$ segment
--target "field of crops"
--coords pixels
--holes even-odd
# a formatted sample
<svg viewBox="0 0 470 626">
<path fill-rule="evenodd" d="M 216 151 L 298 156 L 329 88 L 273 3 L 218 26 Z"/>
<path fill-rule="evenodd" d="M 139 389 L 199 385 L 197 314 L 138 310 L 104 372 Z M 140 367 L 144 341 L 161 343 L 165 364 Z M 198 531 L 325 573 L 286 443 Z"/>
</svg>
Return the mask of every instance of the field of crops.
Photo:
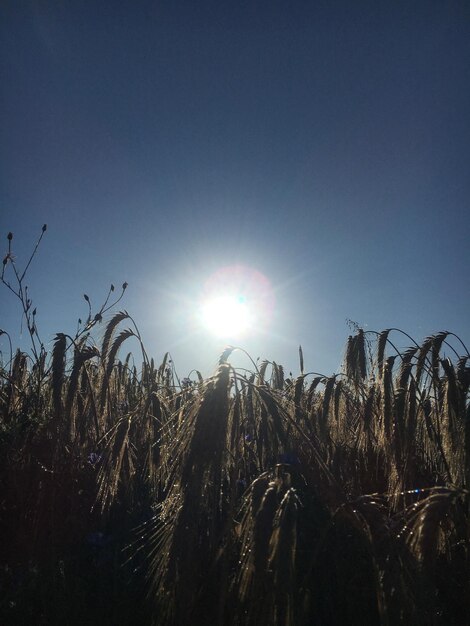
<svg viewBox="0 0 470 626">
<path fill-rule="evenodd" d="M 57 333 L 51 355 L 38 344 L 33 311 L 17 274 L 14 288 L 31 334 L 32 352 L 4 354 L 0 374 L 0 618 L 1 624 L 101 624 L 321 626 L 331 625 L 466 624 L 470 613 L 469 495 L 470 469 L 469 353 L 457 336 L 441 331 L 418 344 L 406 335 L 407 350 L 402 348 L 404 333 L 396 329 L 376 333 L 359 329 L 347 340 L 342 373 L 330 377 L 308 371 L 300 349 L 298 374 L 288 377 L 279 363 L 257 360 L 249 372 L 232 368 L 230 347 L 225 351 L 213 376 L 179 379 L 168 354 L 160 365 L 148 357 L 135 324 L 127 312 L 109 312 L 115 301 L 90 314 L 74 336 Z M 140 354 L 126 354 L 126 342 L 131 338 L 141 344 Z M 107 313 L 108 320 L 98 343 L 95 329 Z"/>
</svg>

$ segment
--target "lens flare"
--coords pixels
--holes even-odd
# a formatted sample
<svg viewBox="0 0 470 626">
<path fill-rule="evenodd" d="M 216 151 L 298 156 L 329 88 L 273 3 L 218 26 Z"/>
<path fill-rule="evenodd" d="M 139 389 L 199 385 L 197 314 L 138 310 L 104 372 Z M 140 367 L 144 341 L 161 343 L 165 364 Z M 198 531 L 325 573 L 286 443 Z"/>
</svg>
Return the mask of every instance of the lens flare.
<svg viewBox="0 0 470 626">
<path fill-rule="evenodd" d="M 252 321 L 252 316 L 249 308 L 243 296 L 231 295 L 228 294 L 215 297 L 207 301 L 202 307 L 202 319 L 205 327 L 218 337 L 236 337 L 241 336 L 250 328 Z"/>
<path fill-rule="evenodd" d="M 274 303 L 273 293 L 268 279 L 258 271 L 241 265 L 235 265 L 221 268 L 209 277 L 205 284 L 200 302 L 199 319 L 204 329 L 219 338 L 230 339 L 237 339 L 253 333 L 265 331 L 269 323 Z"/>
</svg>

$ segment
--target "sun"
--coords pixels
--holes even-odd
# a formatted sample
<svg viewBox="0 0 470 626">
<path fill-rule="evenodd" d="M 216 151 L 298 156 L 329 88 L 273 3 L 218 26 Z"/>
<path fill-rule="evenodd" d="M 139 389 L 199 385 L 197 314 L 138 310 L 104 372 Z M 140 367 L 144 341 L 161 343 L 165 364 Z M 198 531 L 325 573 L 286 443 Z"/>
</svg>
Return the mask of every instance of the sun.
<svg viewBox="0 0 470 626">
<path fill-rule="evenodd" d="M 211 297 L 201 305 L 201 318 L 203 326 L 210 332 L 217 337 L 222 338 L 240 338 L 252 328 L 254 318 L 253 312 L 250 308 L 249 304 L 244 296 L 239 294 L 231 294 L 227 293 Z"/>
<path fill-rule="evenodd" d="M 274 297 L 273 290 L 268 279 L 256 269 L 237 264 L 222 267 L 208 276 L 203 285 L 198 300 L 196 318 L 197 328 L 206 334 L 228 342 L 252 339 L 259 334 L 264 333 L 269 326 L 274 304 Z"/>
</svg>

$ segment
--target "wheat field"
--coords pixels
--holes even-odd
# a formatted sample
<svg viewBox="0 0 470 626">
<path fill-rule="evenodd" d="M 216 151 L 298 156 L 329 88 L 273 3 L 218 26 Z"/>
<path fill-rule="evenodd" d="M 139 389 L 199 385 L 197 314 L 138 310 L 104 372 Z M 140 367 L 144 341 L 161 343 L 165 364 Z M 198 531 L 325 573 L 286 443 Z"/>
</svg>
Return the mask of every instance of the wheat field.
<svg viewBox="0 0 470 626">
<path fill-rule="evenodd" d="M 84 321 L 75 335 L 57 334 L 50 355 L 41 346 L 32 308 L 22 290 L 24 275 L 16 270 L 16 284 L 8 283 L 22 304 L 32 341 L 31 354 L 13 350 L 3 356 L 0 377 L 0 621 L 4 624 L 99 624 L 319 626 L 357 624 L 467 625 L 470 613 L 469 508 L 470 464 L 469 352 L 457 336 L 441 331 L 417 343 L 397 328 L 375 333 L 358 328 L 347 340 L 342 371 L 329 377 L 308 371 L 300 348 L 298 375 L 287 377 L 282 365 L 268 360 L 254 362 L 251 372 L 231 366 L 231 347 L 223 352 L 213 376 L 179 379 L 169 354 L 157 365 L 147 354 L 135 322 L 126 311 L 117 311 L 114 286 L 102 307 Z M 138 354 L 125 353 L 130 338 L 141 346 Z M 10 257 L 3 265 L 2 283 L 13 263 Z"/>
</svg>

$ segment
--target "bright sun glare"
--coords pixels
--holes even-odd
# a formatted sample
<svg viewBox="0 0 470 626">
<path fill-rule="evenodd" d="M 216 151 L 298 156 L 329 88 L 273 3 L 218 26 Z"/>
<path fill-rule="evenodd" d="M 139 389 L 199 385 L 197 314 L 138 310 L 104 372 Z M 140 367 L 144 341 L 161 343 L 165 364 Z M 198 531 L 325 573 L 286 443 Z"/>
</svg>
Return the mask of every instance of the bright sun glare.
<svg viewBox="0 0 470 626">
<path fill-rule="evenodd" d="M 226 294 L 213 297 L 203 304 L 202 309 L 202 321 L 207 330 L 219 337 L 241 337 L 245 332 L 249 330 L 252 324 L 252 313 L 244 297 L 231 294 Z"/>
<path fill-rule="evenodd" d="M 198 323 L 211 335 L 228 341 L 242 338 L 265 331 L 269 324 L 274 302 L 273 291 L 267 278 L 255 269 L 240 265 L 224 266 L 212 274 L 205 281 L 198 308 Z"/>
</svg>

